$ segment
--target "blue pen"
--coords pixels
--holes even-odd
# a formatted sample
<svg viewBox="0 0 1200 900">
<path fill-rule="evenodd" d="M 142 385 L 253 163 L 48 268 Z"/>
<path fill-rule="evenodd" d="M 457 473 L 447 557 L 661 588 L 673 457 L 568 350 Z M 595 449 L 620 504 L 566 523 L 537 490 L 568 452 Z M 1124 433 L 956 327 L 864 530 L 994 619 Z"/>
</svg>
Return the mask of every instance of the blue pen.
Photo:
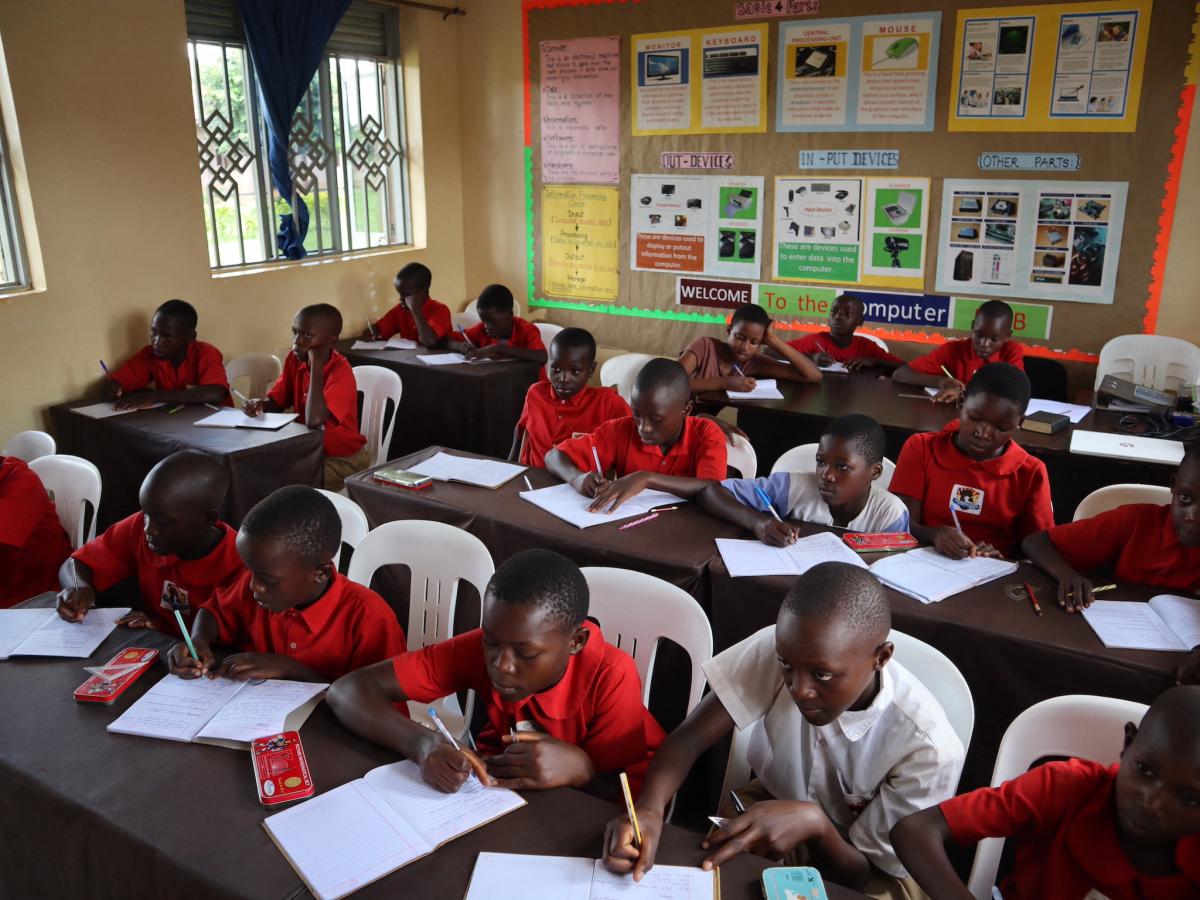
<svg viewBox="0 0 1200 900">
<path fill-rule="evenodd" d="M 431 706 L 427 709 L 428 714 L 439 732 L 445 737 L 456 751 L 462 750 L 441 719 L 438 714 L 436 708 Z"/>
<path fill-rule="evenodd" d="M 755 485 L 754 490 L 755 492 L 765 505 L 767 510 L 777 521 L 782 522 L 782 520 L 774 508 L 772 502 L 763 490 L 759 487 Z"/>
</svg>

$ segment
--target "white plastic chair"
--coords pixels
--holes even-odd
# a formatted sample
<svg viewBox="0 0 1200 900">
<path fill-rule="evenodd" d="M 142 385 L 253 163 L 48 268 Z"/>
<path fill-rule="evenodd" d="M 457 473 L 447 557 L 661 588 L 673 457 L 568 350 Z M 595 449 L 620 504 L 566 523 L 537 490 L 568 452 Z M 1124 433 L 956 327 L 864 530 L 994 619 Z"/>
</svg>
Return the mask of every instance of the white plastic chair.
<svg viewBox="0 0 1200 900">
<path fill-rule="evenodd" d="M 472 305 L 465 310 L 451 314 L 452 324 L 456 330 L 466 331 L 481 321 L 472 302 Z"/>
<path fill-rule="evenodd" d="M 1200 348 L 1186 340 L 1160 335 L 1120 335 L 1109 340 L 1101 349 L 1096 369 L 1095 388 L 1098 388 L 1104 375 L 1115 375 L 1139 385 L 1160 390 L 1178 391 L 1184 385 L 1195 385 L 1200 378 Z"/>
<path fill-rule="evenodd" d="M 855 334 L 864 338 L 876 344 L 885 352 L 890 352 L 888 345 L 884 340 L 874 335 L 858 332 Z"/>
<path fill-rule="evenodd" d="M 354 367 L 353 372 L 358 390 L 363 396 L 360 427 L 367 440 L 366 447 L 373 467 L 386 461 L 399 409 L 403 386 L 399 374 L 384 367 L 367 365 Z"/>
<path fill-rule="evenodd" d="M 57 515 L 72 544 L 73 549 L 77 549 L 96 536 L 96 522 L 102 489 L 102 480 L 98 468 L 88 460 L 73 455 L 54 455 L 37 458 L 28 464 L 38 475 L 54 502 Z"/>
<path fill-rule="evenodd" d="M 349 497 L 322 489 L 317 490 L 332 502 L 341 520 L 341 540 L 338 550 L 333 559 L 334 569 L 340 569 L 341 544 L 348 546 L 355 551 L 370 529 L 368 519 L 359 505 Z"/>
<path fill-rule="evenodd" d="M 543 343 L 548 350 L 555 336 L 564 329 L 563 327 L 549 322 L 534 323 L 540 334 Z"/>
<path fill-rule="evenodd" d="M 613 357 L 607 360 L 602 364 L 600 372 L 600 382 L 602 386 L 615 388 L 622 398 L 630 402 L 634 383 L 637 375 L 647 362 L 658 357 L 652 354 L 636 353 L 625 353 Z"/>
<path fill-rule="evenodd" d="M 777 459 L 771 470 L 771 475 L 781 472 L 816 472 L 816 465 L 817 443 L 808 443 L 789 449 Z M 882 460 L 882 473 L 877 483 L 881 489 L 888 490 L 895 470 L 895 464 L 885 456 Z"/>
<path fill-rule="evenodd" d="M 1147 705 L 1126 700 L 1088 695 L 1066 695 L 1045 700 L 1025 710 L 1009 725 L 1000 744 L 990 786 L 995 787 L 1028 771 L 1035 762 L 1046 757 L 1072 757 L 1090 760 L 1110 766 L 1118 760 L 1123 744 L 1123 727 L 1128 722 L 1139 723 L 1148 709 Z M 1004 843 L 1003 838 L 986 838 L 978 843 L 968 885 L 969 890 L 977 900 L 990 900 Z"/>
<path fill-rule="evenodd" d="M 966 749 L 969 745 L 973 731 L 974 717 L 973 699 L 967 682 L 955 665 L 943 654 L 930 644 L 894 629 L 887 636 L 894 646 L 894 658 L 920 681 L 941 705 L 949 723 Z M 732 787 L 748 784 L 751 772 L 747 757 L 751 728 L 740 730 L 734 728 L 727 767 L 720 795 L 719 816 L 732 814 L 729 793 Z"/>
<path fill-rule="evenodd" d="M 733 447 L 727 447 L 727 465 L 739 472 L 744 479 L 753 479 L 757 477 L 757 455 L 749 440 L 742 436 L 735 434 L 733 438 Z"/>
<path fill-rule="evenodd" d="M 370 531 L 355 550 L 346 576 L 351 580 L 368 588 L 375 572 L 385 565 L 404 565 L 410 569 L 410 594 L 406 638 L 408 650 L 415 650 L 452 636 L 460 579 L 474 586 L 481 600 L 495 569 L 490 553 L 480 540 L 462 529 L 436 521 L 408 520 L 386 523 Z M 464 735 L 469 725 L 474 697 L 469 693 L 465 710 L 460 709 L 457 698 L 452 695 L 431 704 L 409 703 L 409 712 L 415 721 L 428 721 L 426 708 L 432 704 L 453 734 Z"/>
<path fill-rule="evenodd" d="M 1102 487 L 1092 492 L 1081 500 L 1073 516 L 1074 521 L 1090 518 L 1120 506 L 1132 504 L 1151 504 L 1162 505 L 1171 503 L 1171 489 L 1163 486 L 1128 483 L 1124 483 Z"/>
<path fill-rule="evenodd" d="M 18 458 L 28 463 L 40 457 L 54 455 L 56 451 L 56 444 L 54 438 L 47 433 L 36 430 L 27 430 L 14 435 L 4 446 L 0 452 L 0 456 L 10 456 Z"/>
<path fill-rule="evenodd" d="M 234 383 L 239 379 L 246 379 L 246 385 L 239 389 L 246 396 L 252 398 L 262 397 L 278 378 L 282 370 L 280 358 L 268 353 L 248 353 L 233 358 L 225 364 L 226 375 L 231 388 L 238 386 Z"/>
</svg>

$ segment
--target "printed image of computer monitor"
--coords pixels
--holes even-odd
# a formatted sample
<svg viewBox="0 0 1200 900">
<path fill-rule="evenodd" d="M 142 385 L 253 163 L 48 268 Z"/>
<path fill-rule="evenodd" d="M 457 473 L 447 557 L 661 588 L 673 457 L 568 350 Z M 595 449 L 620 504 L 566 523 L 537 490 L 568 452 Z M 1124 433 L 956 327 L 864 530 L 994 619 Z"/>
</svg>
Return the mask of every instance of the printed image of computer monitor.
<svg viewBox="0 0 1200 900">
<path fill-rule="evenodd" d="M 672 78 L 678 78 L 680 74 L 680 55 L 677 51 L 672 53 L 647 53 L 645 57 L 645 77 L 647 81 L 652 79 L 662 81 Z"/>
</svg>

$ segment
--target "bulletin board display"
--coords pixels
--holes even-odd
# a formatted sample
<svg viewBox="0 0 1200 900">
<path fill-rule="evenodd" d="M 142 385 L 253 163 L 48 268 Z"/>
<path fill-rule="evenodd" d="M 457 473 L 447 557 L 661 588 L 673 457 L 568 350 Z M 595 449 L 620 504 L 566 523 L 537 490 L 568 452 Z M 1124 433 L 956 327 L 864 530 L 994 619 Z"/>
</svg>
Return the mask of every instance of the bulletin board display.
<svg viewBox="0 0 1200 900">
<path fill-rule="evenodd" d="M 892 16 L 896 6 L 888 0 L 839 0 L 835 15 L 785 20 L 737 21 L 732 0 L 639 0 L 524 0 L 523 22 L 526 55 L 525 156 L 529 307 L 546 309 L 550 318 L 587 327 L 605 344 L 666 352 L 685 345 L 701 327 L 724 324 L 732 304 L 690 302 L 680 287 L 686 281 L 692 296 L 735 296 L 740 284 L 756 297 L 787 294 L 789 311 L 849 283 L 950 311 L 930 328 L 900 319 L 865 330 L 891 340 L 940 344 L 975 297 L 1000 296 L 1035 305 L 1048 333 L 1031 352 L 1093 362 L 1102 343 L 1119 334 L 1154 332 L 1196 77 L 1194 47 L 1197 4 L 1146 0 L 1032 6 L 1035 22 L 1050 21 L 1082 70 L 1084 48 L 1103 34 L 1128 38 L 1133 69 L 1122 104 L 1122 121 L 1136 115 L 1136 131 L 1074 131 L 1055 120 L 1041 130 L 959 131 L 949 124 L 961 89 L 964 22 L 989 14 L 989 8 L 939 0 L 913 4 L 907 15 L 941 20 L 932 131 L 778 131 L 778 63 L 782 31 L 831 19 Z M 1095 303 L 1081 316 L 1077 300 L 1056 299 L 1054 291 L 999 292 L 962 289 L 938 265 L 946 180 L 1043 182 L 1047 193 L 1074 183 L 1125 183 L 1122 237 L 1110 302 Z M 564 116 L 543 116 L 542 52 L 557 53 L 581 38 L 613 51 L 594 64 L 606 74 L 598 83 L 616 94 L 618 140 L 600 171 L 616 170 L 616 183 L 547 184 L 542 156 L 544 128 L 564 130 Z M 744 104 L 748 119 L 717 132 L 694 122 L 676 133 L 639 133 L 636 108 L 639 75 L 670 82 L 695 75 L 692 56 L 660 43 L 652 51 L 664 59 L 639 59 L 637 50 L 662 35 L 688 35 L 690 47 L 702 47 L 704 34 L 754 35 L 753 40 L 729 39 L 716 74 L 744 79 L 738 90 L 765 93 L 765 103 Z M 779 269 L 778 245 L 804 243 L 806 221 L 785 193 L 817 181 L 821 187 L 845 180 L 835 227 L 835 239 L 843 240 L 842 221 L 858 232 L 858 261 L 831 278 L 808 278 L 804 266 Z M 1078 154 L 1079 168 L 1070 172 L 981 171 L 980 157 L 995 154 Z M 883 160 L 898 150 L 898 163 L 888 170 L 800 168 L 801 152 L 810 155 L 857 149 Z M 693 235 L 677 253 L 655 252 L 654 230 L 678 223 Z M 813 331 L 820 320 L 773 309 L 781 328 Z M 879 213 L 920 199 L 900 228 Z M 712 279 L 712 289 L 696 288 L 696 279 Z M 1138 14 L 1113 20 L 1111 10 Z M 547 203 L 558 224 L 546 222 Z M 867 238 L 873 215 L 880 226 Z"/>
</svg>

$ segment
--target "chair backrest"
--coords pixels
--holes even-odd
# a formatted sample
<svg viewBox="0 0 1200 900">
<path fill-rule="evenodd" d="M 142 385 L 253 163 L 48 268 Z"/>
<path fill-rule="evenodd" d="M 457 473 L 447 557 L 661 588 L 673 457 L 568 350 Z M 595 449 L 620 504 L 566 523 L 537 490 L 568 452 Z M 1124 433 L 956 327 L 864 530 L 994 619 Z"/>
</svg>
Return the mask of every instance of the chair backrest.
<svg viewBox="0 0 1200 900">
<path fill-rule="evenodd" d="M 455 329 L 467 330 L 480 322 L 480 319 L 472 301 L 471 305 L 467 308 L 461 311 L 452 314 L 452 323 Z"/>
<path fill-rule="evenodd" d="M 1160 505 L 1171 503 L 1171 489 L 1165 486 L 1125 483 L 1106 486 L 1093 491 L 1081 500 L 1073 516 L 1073 522 L 1089 518 L 1123 505 L 1146 503 Z"/>
<path fill-rule="evenodd" d="M 791 448 L 777 459 L 771 470 L 771 475 L 780 472 L 816 472 L 816 465 L 817 443 L 808 443 Z M 888 490 L 895 470 L 895 464 L 885 456 L 882 461 L 882 473 L 877 483 L 881 489 Z"/>
<path fill-rule="evenodd" d="M 1194 385 L 1200 377 L 1200 348 L 1186 340 L 1160 335 L 1120 335 L 1109 340 L 1101 349 L 1096 371 L 1095 384 L 1096 389 L 1105 375 L 1115 375 L 1132 381 L 1136 384 L 1160 390 L 1178 391 L 1182 385 Z"/>
<path fill-rule="evenodd" d="M 753 479 L 757 477 L 757 455 L 749 440 L 743 436 L 735 434 L 733 438 L 733 446 L 727 447 L 728 455 L 727 464 L 738 471 L 743 479 Z"/>
<path fill-rule="evenodd" d="M 563 326 L 547 322 L 538 322 L 534 323 L 540 334 L 543 343 L 548 351 L 551 343 L 556 335 L 563 330 Z"/>
<path fill-rule="evenodd" d="M 52 455 L 38 458 L 29 463 L 29 467 L 36 472 L 54 501 L 57 515 L 75 550 L 96 536 L 96 521 L 102 490 L 102 480 L 98 468 L 88 460 L 73 455 Z"/>
<path fill-rule="evenodd" d="M 482 599 L 494 570 L 492 558 L 484 544 L 468 532 L 444 523 L 419 519 L 386 523 L 370 531 L 355 549 L 347 575 L 350 580 L 368 587 L 376 570 L 385 565 L 404 565 L 410 569 L 410 599 L 406 635 L 408 648 L 412 651 L 452 636 L 459 580 L 472 584 Z"/>
<path fill-rule="evenodd" d="M 1056 360 L 1026 355 L 1024 359 L 1024 369 L 1031 385 L 1031 395 L 1040 399 L 1068 403 L 1068 380 L 1065 366 Z"/>
<path fill-rule="evenodd" d="M 353 370 L 358 390 L 363 396 L 360 427 L 367 440 L 366 447 L 373 467 L 386 461 L 399 409 L 403 386 L 399 374 L 382 366 L 355 366 Z"/>
<path fill-rule="evenodd" d="M 44 432 L 36 430 L 27 430 L 14 435 L 4 446 L 0 452 L 0 456 L 9 456 L 16 457 L 28 463 L 40 457 L 54 455 L 56 451 L 56 443 L 52 436 Z"/>
<path fill-rule="evenodd" d="M 280 358 L 268 353 L 248 353 L 233 358 L 225 364 L 226 375 L 231 387 L 239 387 L 235 382 L 245 378 L 246 384 L 238 388 L 248 397 L 261 398 L 277 379 L 282 370 Z"/>
<path fill-rule="evenodd" d="M 630 402 L 634 382 L 638 373 L 647 362 L 658 357 L 651 354 L 637 353 L 627 353 L 610 358 L 602 364 L 600 374 L 600 382 L 602 386 L 615 388 L 622 398 Z"/>
<path fill-rule="evenodd" d="M 881 348 L 885 352 L 890 352 L 887 343 L 882 339 L 874 335 L 861 332 L 856 332 L 856 335 L 873 342 Z"/>
<path fill-rule="evenodd" d="M 589 586 L 590 600 L 589 615 L 598 621 L 606 640 L 632 656 L 642 683 L 644 704 L 648 705 L 659 640 L 666 638 L 681 646 L 688 654 L 691 664 L 691 676 L 686 712 L 690 712 L 700 700 L 705 681 L 701 666 L 712 656 L 713 638 L 708 617 L 695 599 L 678 587 L 655 577 L 631 570 L 603 567 L 584 567 L 582 571 Z"/>
<path fill-rule="evenodd" d="M 352 550 L 356 549 L 369 531 L 369 523 L 365 514 L 359 505 L 353 500 L 346 496 L 319 488 L 320 493 L 332 502 L 341 520 L 341 542 L 333 560 L 334 567 L 340 569 L 341 544 L 348 545 Z"/>
<path fill-rule="evenodd" d="M 1148 708 L 1145 704 L 1112 698 L 1086 695 L 1066 695 L 1045 700 L 1025 710 L 1009 725 L 1002 739 L 993 772 L 991 785 L 995 787 L 1028 771 L 1035 762 L 1046 757 L 1075 757 L 1110 765 L 1118 760 L 1123 743 L 1123 726 L 1128 722 L 1139 723 Z M 1003 847 L 1003 838 L 988 838 L 979 842 L 967 887 L 977 900 L 990 900 Z"/>
</svg>

